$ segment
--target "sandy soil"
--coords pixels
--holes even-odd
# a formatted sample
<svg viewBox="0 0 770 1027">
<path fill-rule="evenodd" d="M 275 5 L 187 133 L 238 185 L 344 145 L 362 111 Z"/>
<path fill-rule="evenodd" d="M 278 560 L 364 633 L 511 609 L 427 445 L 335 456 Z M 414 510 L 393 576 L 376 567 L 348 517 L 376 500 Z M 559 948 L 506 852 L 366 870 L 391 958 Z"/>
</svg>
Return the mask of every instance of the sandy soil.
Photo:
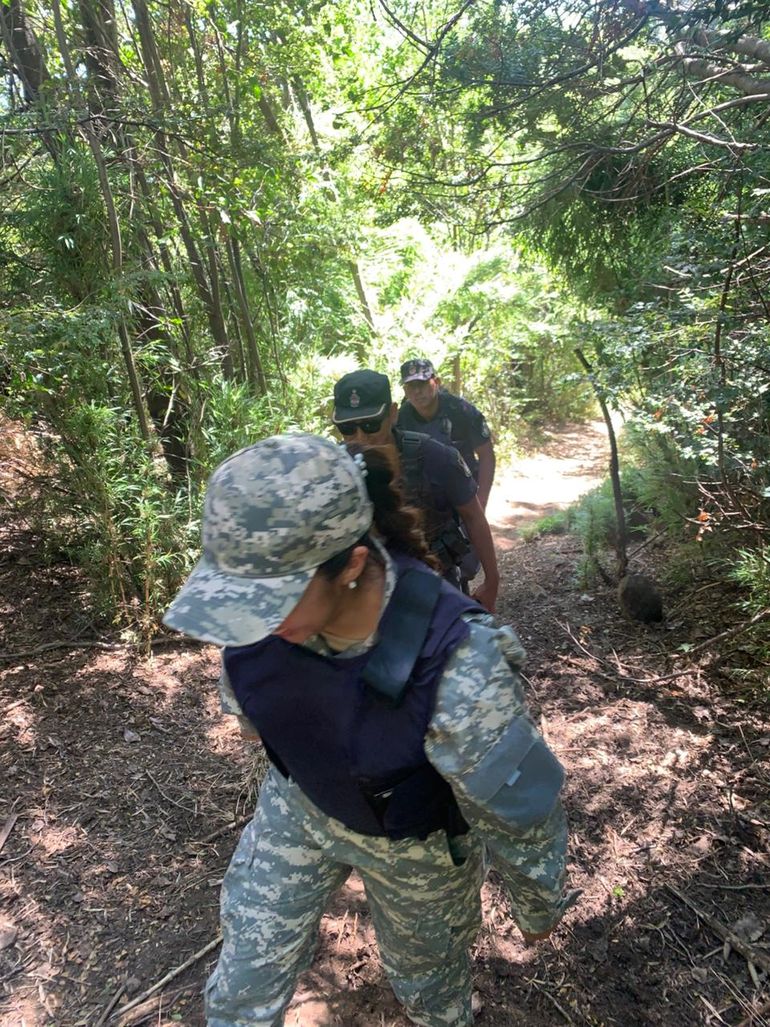
<svg viewBox="0 0 770 1027">
<path fill-rule="evenodd" d="M 565 799 L 572 825 L 571 877 L 584 896 L 551 940 L 536 947 L 524 947 L 493 877 L 484 888 L 484 926 L 474 952 L 479 1027 L 578 1025 L 631 1027 L 708 1024 L 754 1027 L 769 1023 L 770 909 L 768 767 L 770 728 L 758 695 L 727 686 L 708 648 L 690 660 L 688 673 L 671 680 L 672 658 L 684 644 L 708 639 L 724 628 L 724 604 L 701 588 L 666 596 L 669 617 L 664 627 L 646 630 L 619 619 L 612 589 L 583 587 L 574 578 L 580 543 L 567 535 L 524 543 L 515 532 L 522 523 L 567 504 L 600 477 L 607 463 L 604 435 L 596 425 L 554 432 L 544 450 L 502 473 L 490 503 L 504 578 L 499 617 L 516 625 L 529 651 L 527 682 L 533 708 L 569 775 Z M 157 647 L 150 659 L 119 643 L 95 644 L 81 578 L 71 567 L 42 565 L 38 539 L 30 536 L 7 502 L 0 539 L 0 1027 L 95 1027 L 108 1024 L 203 1025 L 200 990 L 216 956 L 217 890 L 242 821 L 253 807 L 261 759 L 219 714 L 213 688 L 217 659 L 214 649 L 181 644 Z M 301 981 L 287 1020 L 289 1027 L 408 1027 L 381 970 L 360 884 L 352 877 L 325 915 L 316 963 Z M 196 955 L 189 968 L 137 1006 L 126 1008 L 170 971 Z M 651 546 L 644 553 L 651 570 L 665 557 Z M 739 936 L 725 946 L 725 928 Z"/>
</svg>

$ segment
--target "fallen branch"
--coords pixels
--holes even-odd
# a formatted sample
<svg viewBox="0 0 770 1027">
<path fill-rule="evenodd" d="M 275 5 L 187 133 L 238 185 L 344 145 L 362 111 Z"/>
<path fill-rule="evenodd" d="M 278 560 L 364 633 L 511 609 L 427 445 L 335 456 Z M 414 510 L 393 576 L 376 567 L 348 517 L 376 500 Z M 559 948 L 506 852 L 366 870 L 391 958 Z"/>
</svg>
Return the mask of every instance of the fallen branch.
<svg viewBox="0 0 770 1027">
<path fill-rule="evenodd" d="M 19 961 L 11 970 L 2 976 L 0 976 L 0 985 L 5 983 L 17 974 L 25 970 L 34 964 L 36 960 L 34 954 L 25 960 L 21 958 Z"/>
<path fill-rule="evenodd" d="M 178 1000 L 184 995 L 196 990 L 187 985 L 174 990 L 158 994 L 143 1002 L 129 1012 L 119 1020 L 117 1027 L 139 1027 L 139 1025 L 152 1022 L 156 1024 L 161 1024 L 161 1014 L 164 1007 L 170 1011 Z M 88 1023 L 85 1027 L 92 1027 Z"/>
<path fill-rule="evenodd" d="M 197 809 L 192 809 L 179 802 L 164 792 L 158 781 L 153 776 L 151 772 L 147 769 L 145 772 L 164 800 L 176 806 L 189 814 L 197 816 Z"/>
<path fill-rule="evenodd" d="M 688 897 L 671 884 L 666 884 L 665 887 L 682 902 L 694 911 L 699 918 L 718 936 L 750 963 L 754 963 L 770 974 L 770 955 L 759 950 L 732 932 L 710 914 L 702 910 Z"/>
<path fill-rule="evenodd" d="M 770 619 L 770 607 L 754 615 L 751 619 L 721 633 L 685 652 L 672 654 L 672 659 L 678 659 L 695 656 L 712 647 L 717 643 L 736 636 L 749 630 L 757 624 Z M 693 667 L 689 669 L 666 675 L 648 678 L 634 678 L 623 675 L 624 679 L 632 682 L 649 684 L 668 681 L 697 672 Z"/>
<path fill-rule="evenodd" d="M 680 659 L 697 655 L 718 643 L 737 636 L 741 634 L 762 622 L 770 620 L 770 608 L 766 608 L 756 614 L 747 621 L 733 627 L 684 652 L 671 654 L 673 659 Z M 697 672 L 698 668 L 688 668 L 688 669 L 664 675 L 649 677 L 632 677 L 618 670 L 618 678 L 632 683 L 649 684 L 672 681 L 676 679 Z M 556 620 L 557 624 L 568 636 L 577 648 L 586 656 L 600 665 L 607 666 L 607 661 L 588 650 L 573 634 L 569 625 Z"/>
<path fill-rule="evenodd" d="M 770 1002 L 766 1002 L 757 1010 L 750 1012 L 748 1017 L 741 1021 L 738 1027 L 761 1027 L 764 1015 L 770 1011 Z"/>
<path fill-rule="evenodd" d="M 541 986 L 537 980 L 530 979 L 526 982 L 531 985 L 553 1005 L 561 1014 L 564 1018 L 566 1022 L 574 1027 L 575 1021 L 554 996 L 545 988 Z"/>
<path fill-rule="evenodd" d="M 753 889 L 770 891 L 770 883 L 762 884 L 746 884 L 740 885 L 718 884 L 706 884 L 699 881 L 699 887 L 714 890 L 753 890 Z"/>
<path fill-rule="evenodd" d="M 697 674 L 699 668 L 690 668 L 669 674 L 640 678 L 633 677 L 623 674 L 617 675 L 622 680 L 633 683 L 648 684 L 655 684 L 665 682 L 669 682 L 693 674 Z"/>
<path fill-rule="evenodd" d="M 563 623 L 554 617 L 556 624 L 565 632 L 576 647 L 580 651 L 586 656 L 598 664 L 603 666 L 607 666 L 607 661 L 588 650 L 574 635 L 568 622 Z"/>
<path fill-rule="evenodd" d="M 58 642 L 47 643 L 29 650 L 5 653 L 0 653 L 0 660 L 9 660 L 22 659 L 39 655 L 48 651 L 64 648 L 96 648 L 104 650 L 113 650 L 127 647 L 129 643 L 108 643 L 97 641 L 84 642 L 70 641 L 62 641 Z"/>
<path fill-rule="evenodd" d="M 690 668 L 668 674 L 649 677 L 633 677 L 618 669 L 613 677 L 598 670 L 593 670 L 592 673 L 612 682 L 616 680 L 642 684 L 653 684 L 670 681 L 696 673 L 699 668 Z M 580 652 L 599 665 L 609 667 L 608 662 L 586 648 L 573 634 L 568 624 L 555 620 L 557 624 L 568 636 Z M 689 655 L 696 650 L 691 650 L 682 656 Z M 677 656 L 681 654 L 673 654 Z"/>
<path fill-rule="evenodd" d="M 0 652 L 0 661 L 7 661 L 32 657 L 52 650 L 66 648 L 72 649 L 95 648 L 106 651 L 114 651 L 122 649 L 141 648 L 141 643 L 127 642 L 80 641 L 72 640 L 47 643 L 29 650 L 14 652 Z M 161 637 L 150 640 L 149 645 L 153 648 L 169 645 L 180 644 L 198 646 L 206 644 L 194 639 L 170 637 Z"/>
<path fill-rule="evenodd" d="M 159 981 L 151 987 L 115 1011 L 113 1019 L 118 1016 L 122 1017 L 125 1013 L 139 1005 L 164 987 L 191 966 L 221 944 L 223 935 L 219 934 L 216 938 L 191 956 L 182 964 L 169 972 Z"/>
<path fill-rule="evenodd" d="M 95 1021 L 94 1027 L 101 1027 L 107 1020 L 110 1014 L 123 994 L 126 988 L 126 983 L 124 982 L 119 987 L 108 1003 L 96 1022 Z"/>
<path fill-rule="evenodd" d="M 770 619 L 770 608 L 766 608 L 765 610 L 761 611 L 748 620 L 715 636 L 703 643 L 681 655 L 691 656 L 699 653 L 713 646 L 714 644 L 736 636 L 750 629 L 757 624 Z"/>
<path fill-rule="evenodd" d="M 627 681 L 632 683 L 651 684 L 670 681 L 697 672 L 691 668 L 675 673 L 651 677 L 633 677 L 619 670 L 611 675 L 595 669 L 590 672 L 612 683 L 619 681 Z M 580 652 L 600 666 L 604 666 L 610 669 L 608 662 L 586 648 L 573 634 L 568 624 L 556 620 L 557 625 L 565 632 Z"/>
<path fill-rule="evenodd" d="M 19 815 L 14 813 L 9 816 L 0 832 L 0 852 L 1 852 L 9 837 L 18 819 Z"/>
<path fill-rule="evenodd" d="M 245 826 L 253 818 L 253 814 L 229 822 L 201 839 L 197 839 L 194 841 L 201 844 L 213 841 L 232 830 Z"/>
</svg>

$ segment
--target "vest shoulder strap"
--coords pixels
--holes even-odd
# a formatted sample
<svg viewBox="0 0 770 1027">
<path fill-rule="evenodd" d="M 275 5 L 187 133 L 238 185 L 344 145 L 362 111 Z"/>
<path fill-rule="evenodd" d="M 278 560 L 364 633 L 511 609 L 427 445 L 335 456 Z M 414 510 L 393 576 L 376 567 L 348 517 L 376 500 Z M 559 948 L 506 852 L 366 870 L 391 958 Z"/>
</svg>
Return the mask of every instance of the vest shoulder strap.
<svg viewBox="0 0 770 1027">
<path fill-rule="evenodd" d="M 415 569 L 408 569 L 401 574 L 380 628 L 380 639 L 363 672 L 363 680 L 376 695 L 393 706 L 398 706 L 406 692 L 412 672 L 423 647 L 442 586 L 442 581 L 436 574 Z"/>
<path fill-rule="evenodd" d="M 399 451 L 402 479 L 408 501 L 424 512 L 431 511 L 431 494 L 425 477 L 424 458 L 424 445 L 426 438 L 425 434 L 419 432 L 399 429 L 396 439 Z"/>
<path fill-rule="evenodd" d="M 399 433 L 399 437 L 402 455 L 410 457 L 422 456 L 422 445 L 424 440 L 427 436 L 423 433 L 411 430 L 401 429 Z"/>
<path fill-rule="evenodd" d="M 418 432 L 407 430 L 401 430 L 398 437 L 398 441 L 403 475 L 408 491 L 415 495 L 420 495 L 423 490 L 423 469 L 424 451 L 423 444 L 425 436 Z"/>
</svg>

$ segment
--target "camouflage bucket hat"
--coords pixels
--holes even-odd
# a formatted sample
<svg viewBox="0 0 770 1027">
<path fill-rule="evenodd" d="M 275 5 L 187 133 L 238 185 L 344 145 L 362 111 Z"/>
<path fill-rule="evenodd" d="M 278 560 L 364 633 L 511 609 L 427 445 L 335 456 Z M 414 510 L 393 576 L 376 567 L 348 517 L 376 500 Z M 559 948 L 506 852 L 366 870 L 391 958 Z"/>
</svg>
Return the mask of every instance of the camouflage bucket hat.
<svg viewBox="0 0 770 1027">
<path fill-rule="evenodd" d="M 212 473 L 205 497 L 202 533 L 203 555 L 165 615 L 165 625 L 204 641 L 233 646 L 254 643 L 274 631 L 298 602 L 319 565 L 354 544 L 370 528 L 373 510 L 359 468 L 344 447 L 307 433 L 270 437 L 231 456 Z"/>
</svg>

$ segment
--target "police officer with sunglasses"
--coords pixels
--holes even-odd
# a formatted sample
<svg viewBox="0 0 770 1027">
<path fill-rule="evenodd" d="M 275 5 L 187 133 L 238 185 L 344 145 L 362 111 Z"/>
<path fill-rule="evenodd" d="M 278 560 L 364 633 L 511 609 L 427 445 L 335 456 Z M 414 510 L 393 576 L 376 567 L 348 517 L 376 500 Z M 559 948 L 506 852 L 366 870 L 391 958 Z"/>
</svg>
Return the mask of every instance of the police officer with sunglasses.
<svg viewBox="0 0 770 1027">
<path fill-rule="evenodd" d="M 393 402 L 388 377 L 369 369 L 362 369 L 344 376 L 335 384 L 333 422 L 345 440 L 368 446 L 389 447 L 397 452 L 402 475 L 402 482 L 408 501 L 422 512 L 423 528 L 431 551 L 439 558 L 445 579 L 460 588 L 462 584 L 460 568 L 472 545 L 484 570 L 484 580 L 473 595 L 489 612 L 494 612 L 499 584 L 499 574 L 490 528 L 478 497 L 478 486 L 462 456 L 457 450 L 418 432 L 397 428 L 398 406 Z"/>
</svg>

